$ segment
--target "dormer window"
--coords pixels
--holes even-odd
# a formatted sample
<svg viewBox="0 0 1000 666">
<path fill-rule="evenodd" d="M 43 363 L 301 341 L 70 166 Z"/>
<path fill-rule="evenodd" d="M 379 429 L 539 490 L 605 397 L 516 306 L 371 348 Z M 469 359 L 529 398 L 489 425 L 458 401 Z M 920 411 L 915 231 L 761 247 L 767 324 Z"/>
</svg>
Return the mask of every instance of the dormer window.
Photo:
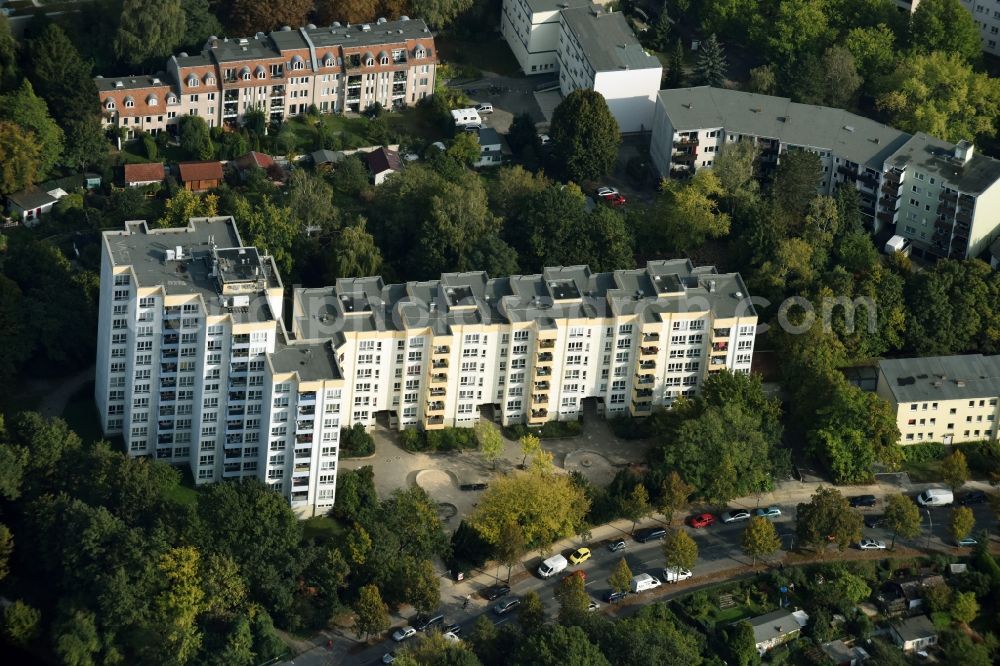
<svg viewBox="0 0 1000 666">
<path fill-rule="evenodd" d="M 299 56 L 294 56 L 291 62 L 291 66 L 293 70 L 300 70 L 304 68 L 304 63 L 303 59 Z"/>
<path fill-rule="evenodd" d="M 324 67 L 332 67 L 334 66 L 334 62 L 332 58 L 328 57 L 328 58 L 324 60 Z"/>
<path fill-rule="evenodd" d="M 132 108 L 135 106 L 133 98 L 127 96 L 124 100 L 124 106 L 127 108 Z"/>
<path fill-rule="evenodd" d="M 366 66 L 370 67 L 374 66 L 375 61 L 372 57 L 368 57 L 365 62 Z"/>
<path fill-rule="evenodd" d="M 178 103 L 178 99 L 175 95 L 171 93 L 167 98 L 167 104 L 176 104 Z"/>
<path fill-rule="evenodd" d="M 197 77 L 193 76 L 190 76 L 187 82 L 189 87 L 197 87 L 201 84 L 200 83 Z"/>
<path fill-rule="evenodd" d="M 152 106 L 157 106 L 158 104 L 158 98 L 154 95 L 149 95 L 147 99 L 147 105 Z"/>
<path fill-rule="evenodd" d="M 258 66 L 255 71 L 256 71 L 256 75 L 258 79 L 265 79 L 266 77 L 266 72 L 262 66 Z"/>
<path fill-rule="evenodd" d="M 389 61 L 388 57 L 384 55 L 380 58 L 380 64 L 383 65 L 387 65 Z"/>
<path fill-rule="evenodd" d="M 208 86 L 215 85 L 216 82 L 213 76 L 209 75 L 205 77 L 205 82 Z"/>
<path fill-rule="evenodd" d="M 251 75 L 250 69 L 248 67 L 244 67 L 241 71 L 241 76 L 242 80 L 251 80 L 252 76 Z"/>
<path fill-rule="evenodd" d="M 422 58 L 426 57 L 426 50 L 422 47 L 417 47 L 416 51 L 415 52 L 415 57 L 418 58 Z"/>
<path fill-rule="evenodd" d="M 106 100 L 105 104 L 105 108 L 110 111 L 115 110 L 116 106 L 114 100 L 110 98 Z"/>
</svg>

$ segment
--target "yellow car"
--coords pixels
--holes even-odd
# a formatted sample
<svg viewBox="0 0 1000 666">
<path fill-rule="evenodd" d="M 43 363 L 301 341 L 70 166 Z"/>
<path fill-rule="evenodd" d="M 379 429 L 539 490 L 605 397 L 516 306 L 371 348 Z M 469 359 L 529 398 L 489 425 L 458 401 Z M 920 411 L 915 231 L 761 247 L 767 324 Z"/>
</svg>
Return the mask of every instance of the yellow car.
<svg viewBox="0 0 1000 666">
<path fill-rule="evenodd" d="M 589 548 L 581 547 L 572 553 L 569 558 L 569 562 L 574 565 L 577 565 L 591 558 L 591 552 Z"/>
</svg>

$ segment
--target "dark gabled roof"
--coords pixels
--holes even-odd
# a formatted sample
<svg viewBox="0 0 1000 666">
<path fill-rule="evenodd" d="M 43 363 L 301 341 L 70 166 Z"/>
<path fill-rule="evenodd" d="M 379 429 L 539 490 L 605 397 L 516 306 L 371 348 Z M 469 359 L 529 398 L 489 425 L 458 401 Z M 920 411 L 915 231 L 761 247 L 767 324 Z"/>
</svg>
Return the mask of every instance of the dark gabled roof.
<svg viewBox="0 0 1000 666">
<path fill-rule="evenodd" d="M 375 151 L 365 154 L 363 158 L 368 167 L 373 174 L 378 174 L 387 171 L 397 171 L 401 170 L 401 161 L 397 152 L 389 150 L 385 147 L 381 147 Z"/>
<path fill-rule="evenodd" d="M 223 170 L 221 162 L 213 161 L 204 161 L 202 162 L 183 162 L 178 164 L 179 175 L 182 182 L 186 182 L 206 180 L 223 180 Z"/>
<path fill-rule="evenodd" d="M 165 169 L 163 163 L 146 163 L 142 164 L 126 164 L 124 167 L 124 183 L 130 183 L 160 181 L 164 180 L 165 176 Z"/>
<path fill-rule="evenodd" d="M 36 208 L 53 203 L 58 199 L 37 187 L 31 187 L 21 191 L 7 195 L 8 200 L 22 209 L 27 210 Z"/>
<path fill-rule="evenodd" d="M 274 161 L 269 155 L 255 151 L 252 151 L 233 160 L 234 165 L 241 170 L 249 169 L 254 167 L 266 169 L 273 165 Z"/>
</svg>

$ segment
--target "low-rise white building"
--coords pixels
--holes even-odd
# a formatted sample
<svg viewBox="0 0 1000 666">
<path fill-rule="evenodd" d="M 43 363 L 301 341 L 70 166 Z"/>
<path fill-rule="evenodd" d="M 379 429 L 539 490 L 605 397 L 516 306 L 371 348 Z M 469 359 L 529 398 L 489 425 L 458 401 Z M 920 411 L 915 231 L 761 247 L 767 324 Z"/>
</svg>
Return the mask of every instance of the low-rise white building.
<svg viewBox="0 0 1000 666">
<path fill-rule="evenodd" d="M 480 155 L 477 161 L 472 165 L 475 167 L 499 166 L 502 162 L 502 140 L 500 135 L 495 129 L 488 127 L 482 127 L 478 133 L 478 139 L 480 150 Z"/>
<path fill-rule="evenodd" d="M 658 59 L 644 50 L 620 12 L 607 12 L 599 5 L 564 9 L 558 45 L 560 91 L 564 97 L 579 89 L 593 89 L 604 97 L 622 133 L 649 131 L 653 124 L 653 114 L 662 77 L 662 65 Z"/>
<path fill-rule="evenodd" d="M 561 22 L 560 13 L 566 8 L 592 5 L 592 0 L 504 0 L 501 13 L 501 32 L 508 43 L 523 72 L 527 74 L 556 73 L 559 69 L 557 50 Z"/>
</svg>

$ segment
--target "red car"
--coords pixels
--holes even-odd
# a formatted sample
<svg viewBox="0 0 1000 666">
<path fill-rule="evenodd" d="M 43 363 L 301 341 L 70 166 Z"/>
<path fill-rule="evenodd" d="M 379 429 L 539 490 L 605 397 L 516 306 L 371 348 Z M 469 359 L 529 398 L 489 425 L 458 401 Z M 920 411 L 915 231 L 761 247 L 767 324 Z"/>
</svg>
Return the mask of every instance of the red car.
<svg viewBox="0 0 1000 666">
<path fill-rule="evenodd" d="M 704 528 L 712 525 L 715 521 L 714 515 L 707 513 L 703 513 L 690 518 L 689 523 L 692 528 Z"/>
</svg>

